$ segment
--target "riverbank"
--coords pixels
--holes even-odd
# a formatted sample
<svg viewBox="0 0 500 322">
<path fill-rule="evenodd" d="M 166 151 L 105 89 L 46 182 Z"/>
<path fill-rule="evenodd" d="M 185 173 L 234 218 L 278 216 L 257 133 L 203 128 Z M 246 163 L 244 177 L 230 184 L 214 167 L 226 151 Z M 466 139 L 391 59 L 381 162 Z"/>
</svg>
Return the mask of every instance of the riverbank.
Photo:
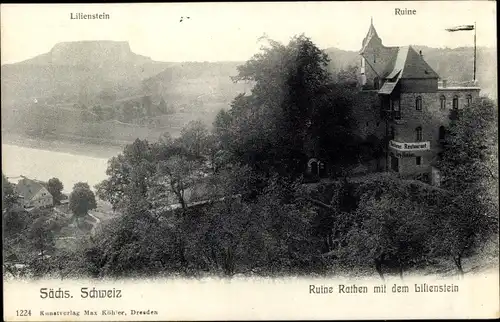
<svg viewBox="0 0 500 322">
<path fill-rule="evenodd" d="M 28 148 L 73 154 L 99 158 L 104 158 L 108 159 L 121 153 L 125 145 L 131 142 L 107 142 L 101 141 L 100 143 L 96 142 L 92 142 L 88 139 L 77 140 L 77 138 L 71 137 L 60 137 L 51 139 L 43 138 L 32 138 L 22 135 L 9 133 L 2 131 L 2 145 L 6 144 L 11 145 Z"/>
</svg>

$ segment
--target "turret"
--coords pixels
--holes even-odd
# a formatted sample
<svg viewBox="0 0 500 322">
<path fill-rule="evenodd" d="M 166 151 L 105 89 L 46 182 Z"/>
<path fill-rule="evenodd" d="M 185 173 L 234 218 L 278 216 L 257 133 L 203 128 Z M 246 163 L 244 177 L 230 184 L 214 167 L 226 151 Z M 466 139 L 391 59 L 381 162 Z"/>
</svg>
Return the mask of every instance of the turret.
<svg viewBox="0 0 500 322">
<path fill-rule="evenodd" d="M 373 89 L 378 90 L 381 86 L 391 59 L 397 52 L 397 47 L 385 47 L 375 28 L 373 23 L 373 19 L 371 19 L 370 27 L 362 43 L 362 47 L 360 51 L 361 59 L 360 77 L 361 85 L 364 89 Z"/>
</svg>

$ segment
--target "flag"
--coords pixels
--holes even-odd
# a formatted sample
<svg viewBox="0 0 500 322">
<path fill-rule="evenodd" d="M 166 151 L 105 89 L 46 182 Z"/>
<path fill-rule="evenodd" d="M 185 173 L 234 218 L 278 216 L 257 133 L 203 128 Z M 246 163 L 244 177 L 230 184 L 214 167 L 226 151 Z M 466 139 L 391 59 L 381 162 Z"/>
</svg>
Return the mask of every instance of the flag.
<svg viewBox="0 0 500 322">
<path fill-rule="evenodd" d="M 458 26 L 446 29 L 446 30 L 450 32 L 461 31 L 465 31 L 474 30 L 474 25 L 460 25 L 462 26 Z"/>
</svg>

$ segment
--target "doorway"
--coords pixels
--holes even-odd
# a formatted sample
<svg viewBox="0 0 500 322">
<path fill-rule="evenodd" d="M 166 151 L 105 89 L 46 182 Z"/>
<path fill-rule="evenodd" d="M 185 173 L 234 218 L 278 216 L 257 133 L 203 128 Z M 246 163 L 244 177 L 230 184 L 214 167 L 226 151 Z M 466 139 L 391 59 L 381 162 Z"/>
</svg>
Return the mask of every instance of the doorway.
<svg viewBox="0 0 500 322">
<path fill-rule="evenodd" d="M 391 159 L 391 170 L 396 171 L 394 172 L 399 172 L 399 159 L 391 153 L 390 157 Z"/>
</svg>

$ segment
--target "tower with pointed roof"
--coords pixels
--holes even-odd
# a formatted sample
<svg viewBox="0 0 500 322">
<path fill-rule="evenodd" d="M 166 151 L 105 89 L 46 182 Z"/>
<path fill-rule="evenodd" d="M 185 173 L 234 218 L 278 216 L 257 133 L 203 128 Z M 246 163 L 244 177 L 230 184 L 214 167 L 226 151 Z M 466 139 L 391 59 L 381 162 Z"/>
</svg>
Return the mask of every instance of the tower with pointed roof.
<svg viewBox="0 0 500 322">
<path fill-rule="evenodd" d="M 384 46 L 374 26 L 372 18 L 367 34 L 363 40 L 360 52 L 361 59 L 360 78 L 362 91 L 376 94 L 377 104 L 381 108 L 380 118 L 371 123 L 381 124 L 385 122 L 385 138 L 389 145 L 385 149 L 385 158 L 386 169 L 407 176 L 438 184 L 438 171 L 433 166 L 439 157 L 447 127 L 452 119 L 458 115 L 461 109 L 470 107 L 478 97 L 480 89 L 476 87 L 447 87 L 445 80 L 440 87 L 438 81 L 440 77 L 425 60 L 423 54 L 412 46 L 390 47 Z"/>
<path fill-rule="evenodd" d="M 381 81 L 384 73 L 391 59 L 394 55 L 398 47 L 388 47 L 384 46 L 373 24 L 373 20 L 372 18 L 368 32 L 363 40 L 361 49 L 359 53 L 361 56 L 361 82 L 364 89 L 378 89 L 381 85 Z"/>
</svg>

